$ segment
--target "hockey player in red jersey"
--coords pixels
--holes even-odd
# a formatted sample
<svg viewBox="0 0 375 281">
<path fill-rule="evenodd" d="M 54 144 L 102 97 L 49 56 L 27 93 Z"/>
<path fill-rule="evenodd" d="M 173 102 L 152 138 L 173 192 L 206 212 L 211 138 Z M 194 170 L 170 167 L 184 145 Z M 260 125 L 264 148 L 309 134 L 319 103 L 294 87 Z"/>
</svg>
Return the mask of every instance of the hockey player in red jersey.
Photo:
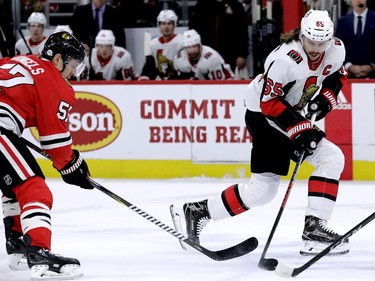
<svg viewBox="0 0 375 281">
<path fill-rule="evenodd" d="M 270 53 L 265 62 L 265 73 L 259 75 L 249 84 L 246 102 L 245 122 L 252 137 L 251 168 L 252 175 L 247 183 L 234 184 L 215 197 L 197 202 L 183 204 L 182 208 L 171 205 L 172 215 L 186 222 L 186 230 L 182 229 L 192 240 L 199 242 L 199 236 L 204 226 L 211 220 L 219 220 L 240 214 L 254 207 L 264 205 L 271 201 L 276 195 L 281 175 L 287 175 L 291 159 L 295 161 L 302 151 L 305 151 L 306 161 L 316 167 L 308 180 L 308 205 L 305 212 L 305 223 L 302 235 L 303 245 L 300 251 L 301 255 L 315 255 L 340 236 L 326 225 L 333 211 L 339 187 L 339 179 L 344 167 L 344 156 L 340 148 L 325 138 L 325 133 L 311 123 L 309 119 L 315 112 L 317 121 L 323 118 L 334 108 L 339 93 L 346 79 L 347 73 L 343 66 L 345 51 L 343 43 L 338 39 L 333 37 L 334 27 L 327 11 L 310 10 L 303 17 L 300 28 L 281 36 L 282 44 Z M 349 250 L 348 240 L 332 250 L 330 254 L 346 254 Z"/>
<path fill-rule="evenodd" d="M 73 258 L 68 258 L 51 253 L 51 210 L 53 202 L 52 195 L 46 183 L 45 178 L 37 162 L 22 140 L 21 135 L 25 128 L 36 127 L 39 133 L 41 148 L 51 157 L 54 167 L 60 172 L 63 179 L 66 183 L 79 186 L 86 189 L 92 189 L 89 179 L 89 170 L 87 164 L 78 151 L 72 149 L 72 139 L 68 129 L 68 115 L 75 103 L 75 92 L 67 80 L 73 76 L 78 77 L 84 66 L 83 62 L 85 53 L 82 44 L 73 36 L 67 32 L 59 32 L 51 35 L 47 40 L 41 55 L 23 55 L 10 58 L 4 58 L 0 60 L 0 156 L 2 168 L 0 170 L 0 187 L 3 194 L 2 201 L 5 228 L 6 248 L 10 258 L 10 267 L 15 270 L 20 269 L 27 264 L 31 271 L 31 278 L 36 279 L 44 279 L 50 276 L 57 279 L 64 278 L 77 277 L 81 275 L 79 261 Z"/>
</svg>

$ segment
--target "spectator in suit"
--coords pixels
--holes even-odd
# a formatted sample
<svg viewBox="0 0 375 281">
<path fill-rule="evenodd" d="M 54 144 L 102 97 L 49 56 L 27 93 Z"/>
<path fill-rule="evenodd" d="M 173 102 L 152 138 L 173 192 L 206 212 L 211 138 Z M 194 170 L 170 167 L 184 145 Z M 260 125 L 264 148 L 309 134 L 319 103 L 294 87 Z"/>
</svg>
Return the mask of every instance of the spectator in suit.
<svg viewBox="0 0 375 281">
<path fill-rule="evenodd" d="M 367 8 L 367 0 L 351 0 L 351 5 L 354 10 L 347 15 L 340 18 L 337 23 L 336 36 L 343 41 L 346 48 L 345 66 L 349 73 L 349 78 L 375 78 L 375 13 Z"/>
<path fill-rule="evenodd" d="M 239 0 L 198 0 L 196 4 L 193 8 L 190 16 L 189 29 L 195 29 L 201 36 L 202 44 L 209 46 L 219 52 L 224 59 L 226 63 L 230 64 L 233 72 L 237 66 L 239 70 L 246 67 L 246 61 L 248 54 L 248 47 L 249 43 L 248 36 L 248 28 L 246 20 L 246 15 L 243 6 Z"/>
<path fill-rule="evenodd" d="M 103 29 L 107 29 L 112 30 L 116 38 L 116 45 L 125 48 L 125 34 L 123 24 L 118 11 L 113 7 L 105 3 L 107 0 L 91 0 L 91 3 L 81 6 L 77 6 L 69 24 L 75 37 L 82 41 L 87 52 L 95 47 L 95 39 L 99 31 Z M 83 21 L 86 24 L 82 24 Z"/>
</svg>

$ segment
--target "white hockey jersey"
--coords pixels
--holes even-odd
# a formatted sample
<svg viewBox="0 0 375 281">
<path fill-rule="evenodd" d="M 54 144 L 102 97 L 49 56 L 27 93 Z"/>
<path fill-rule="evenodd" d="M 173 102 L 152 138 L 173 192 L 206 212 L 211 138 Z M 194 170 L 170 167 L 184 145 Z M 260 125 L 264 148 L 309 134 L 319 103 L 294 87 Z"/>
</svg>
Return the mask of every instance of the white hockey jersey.
<svg viewBox="0 0 375 281">
<path fill-rule="evenodd" d="M 136 78 L 134 72 L 134 63 L 131 54 L 127 50 L 122 47 L 114 46 L 113 49 L 113 53 L 111 57 L 105 60 L 98 56 L 98 52 L 97 48 L 92 49 L 91 58 L 90 62 L 88 56 L 85 57 L 85 62 L 87 69 L 88 74 L 92 70 L 94 73 L 94 80 L 133 80 Z"/>
<path fill-rule="evenodd" d="M 246 96 L 246 105 L 249 110 L 257 112 L 261 112 L 266 116 L 277 118 L 286 109 L 285 101 L 296 111 L 300 113 L 311 99 L 322 90 L 323 83 L 328 77 L 330 80 L 329 86 L 325 86 L 325 90 L 335 93 L 335 86 L 346 78 L 347 73 L 343 66 L 343 62 L 345 57 L 345 47 L 341 40 L 337 38 L 332 38 L 330 47 L 321 57 L 317 62 L 310 62 L 305 52 L 300 41 L 293 41 L 288 44 L 282 44 L 270 53 L 265 62 L 265 74 L 260 74 L 249 84 Z"/>
<path fill-rule="evenodd" d="M 151 54 L 154 58 L 156 67 L 158 70 L 159 75 L 163 79 L 167 79 L 174 74 L 174 65 L 173 61 L 176 54 L 181 50 L 183 41 L 183 36 L 180 34 L 175 34 L 175 36 L 171 37 L 170 40 L 166 41 L 163 40 L 163 37 L 153 38 L 150 45 L 151 50 Z"/>
<path fill-rule="evenodd" d="M 174 66 L 177 72 L 186 73 L 194 73 L 194 78 L 201 80 L 224 80 L 234 78 L 234 75 L 231 69 L 229 64 L 226 64 L 224 60 L 218 52 L 212 48 L 208 46 L 202 45 L 201 55 L 198 61 L 194 62 L 190 60 L 186 49 L 182 49 L 175 57 L 174 62 Z"/>
<path fill-rule="evenodd" d="M 27 43 L 27 46 L 25 43 L 23 39 L 22 38 L 17 41 L 15 45 L 15 51 L 16 55 L 23 54 L 30 54 L 30 50 L 32 51 L 32 54 L 40 55 L 44 47 L 45 41 L 46 43 L 47 38 L 45 37 L 40 41 L 35 43 L 31 40 L 31 36 L 26 36 L 25 39 Z"/>
</svg>

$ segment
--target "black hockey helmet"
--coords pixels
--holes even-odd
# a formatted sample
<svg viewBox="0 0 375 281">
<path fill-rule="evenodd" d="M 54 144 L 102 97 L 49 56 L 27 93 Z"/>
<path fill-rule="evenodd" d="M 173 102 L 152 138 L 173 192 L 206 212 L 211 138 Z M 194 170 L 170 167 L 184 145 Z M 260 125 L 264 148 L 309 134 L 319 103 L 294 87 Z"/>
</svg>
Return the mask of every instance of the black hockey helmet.
<svg viewBox="0 0 375 281">
<path fill-rule="evenodd" d="M 73 58 L 81 62 L 84 60 L 85 55 L 85 51 L 82 43 L 71 34 L 65 31 L 54 33 L 50 35 L 45 43 L 44 47 L 42 51 L 41 56 L 51 61 L 53 57 L 57 54 L 61 54 L 64 61 L 66 62 L 69 58 Z"/>
</svg>

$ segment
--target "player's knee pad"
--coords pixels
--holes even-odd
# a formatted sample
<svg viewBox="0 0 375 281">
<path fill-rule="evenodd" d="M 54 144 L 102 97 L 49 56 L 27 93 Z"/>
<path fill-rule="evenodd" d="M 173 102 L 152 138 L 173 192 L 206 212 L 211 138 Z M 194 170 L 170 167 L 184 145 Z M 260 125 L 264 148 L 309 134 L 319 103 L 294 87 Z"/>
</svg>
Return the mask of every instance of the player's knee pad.
<svg viewBox="0 0 375 281">
<path fill-rule="evenodd" d="M 280 176 L 276 175 L 272 173 L 253 173 L 248 183 L 244 184 L 240 184 L 239 187 L 240 194 L 245 205 L 250 208 L 267 204 L 269 202 L 276 196 L 278 187 L 280 182 Z"/>
<path fill-rule="evenodd" d="M 318 153 L 312 155 L 311 159 L 307 159 L 309 163 L 315 166 L 316 170 L 312 173 L 312 177 L 313 176 L 323 177 L 337 180 L 339 179 L 344 168 L 345 160 L 344 154 L 339 147 L 327 140 L 323 138 L 322 142 L 324 142 L 323 146 L 319 149 Z"/>
</svg>

